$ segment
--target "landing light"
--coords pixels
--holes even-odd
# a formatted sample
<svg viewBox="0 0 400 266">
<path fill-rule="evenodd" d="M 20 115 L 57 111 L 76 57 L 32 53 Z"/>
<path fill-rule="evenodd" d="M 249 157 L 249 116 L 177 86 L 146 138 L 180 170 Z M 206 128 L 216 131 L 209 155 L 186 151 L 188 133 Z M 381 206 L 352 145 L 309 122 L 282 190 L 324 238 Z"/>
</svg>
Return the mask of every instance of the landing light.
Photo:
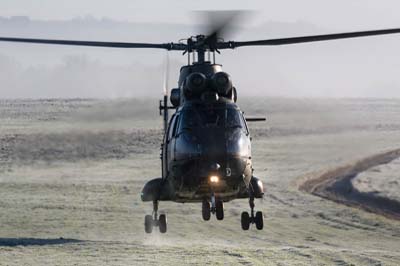
<svg viewBox="0 0 400 266">
<path fill-rule="evenodd" d="M 219 177 L 217 176 L 210 176 L 210 182 L 213 183 L 218 183 L 219 181 Z"/>
</svg>

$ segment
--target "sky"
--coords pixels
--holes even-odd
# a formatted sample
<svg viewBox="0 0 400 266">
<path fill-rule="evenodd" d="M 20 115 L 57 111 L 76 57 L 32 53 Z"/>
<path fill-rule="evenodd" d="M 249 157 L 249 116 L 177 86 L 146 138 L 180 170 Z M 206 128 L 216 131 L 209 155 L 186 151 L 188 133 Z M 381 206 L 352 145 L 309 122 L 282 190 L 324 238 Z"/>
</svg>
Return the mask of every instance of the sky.
<svg viewBox="0 0 400 266">
<path fill-rule="evenodd" d="M 159 0 L 149 0 L 145 1 L 139 0 L 63 0 L 0 0 L 0 16 L 8 16 L 25 15 L 35 19 L 50 19 L 63 20 L 87 15 L 99 18 L 105 17 L 117 20 L 140 22 L 159 22 L 192 23 L 192 17 L 189 11 L 198 10 L 249 10 L 258 11 L 259 13 L 252 23 L 259 23 L 268 20 L 290 22 L 301 20 L 308 21 L 327 28 L 337 29 L 352 29 L 378 27 L 395 27 L 400 25 L 400 17 L 398 13 L 400 6 L 399 0 L 337 0 L 333 1 L 307 0 L 298 1 L 292 0 L 281 0 L 277 1 L 263 0 L 249 0 L 245 1 L 229 0 L 207 0 L 197 1 L 171 0 L 167 1 Z"/>
<path fill-rule="evenodd" d="M 188 25 L 201 24 L 191 11 L 202 10 L 253 10 L 242 25 L 243 29 L 235 36 L 235 40 L 266 39 L 272 37 L 327 33 L 400 27 L 400 2 L 396 0 L 340 0 L 332 1 L 310 0 L 295 1 L 283 0 L 278 1 L 260 0 L 234 1 L 221 0 L 185 1 L 181 0 L 157 1 L 116 0 L 110 1 L 95 0 L 0 0 L 0 17 L 26 16 L 30 18 L 29 25 L 0 24 L 0 36 L 37 37 L 124 41 L 171 42 L 191 34 Z M 305 44 L 272 48 L 243 48 L 233 51 L 224 51 L 223 55 L 217 57 L 231 75 L 240 95 L 256 95 L 300 97 L 400 97 L 400 54 L 400 35 L 312 44 Z M 153 50 L 134 50 L 126 51 L 95 48 L 40 46 L 21 44 L 0 43 L 0 81 L 3 86 L 0 90 L 0 98 L 71 97 L 97 97 L 101 98 L 159 96 L 165 52 Z M 177 79 L 179 66 L 186 61 L 176 53 L 171 57 L 171 87 L 175 85 L 173 81 Z M 104 17 L 113 22 L 108 24 L 100 23 Z M 144 29 L 143 23 L 151 25 Z"/>
</svg>

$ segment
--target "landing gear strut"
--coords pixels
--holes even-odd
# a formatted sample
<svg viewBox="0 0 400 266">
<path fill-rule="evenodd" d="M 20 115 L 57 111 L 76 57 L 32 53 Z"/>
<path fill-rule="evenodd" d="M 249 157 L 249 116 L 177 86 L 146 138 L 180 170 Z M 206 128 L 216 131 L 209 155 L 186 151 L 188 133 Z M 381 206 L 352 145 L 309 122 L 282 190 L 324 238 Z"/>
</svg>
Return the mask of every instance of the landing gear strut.
<svg viewBox="0 0 400 266">
<path fill-rule="evenodd" d="M 202 205 L 202 214 L 203 220 L 207 221 L 210 219 L 211 213 L 216 215 L 217 220 L 223 220 L 224 218 L 224 212 L 223 201 L 217 198 L 216 198 L 214 193 L 212 193 L 211 198 L 211 202 L 210 202 L 206 199 L 203 200 Z"/>
<path fill-rule="evenodd" d="M 241 225 L 243 230 L 248 230 L 250 226 L 250 224 L 255 224 L 257 229 L 260 230 L 264 229 L 263 228 L 263 215 L 261 211 L 257 211 L 254 216 L 254 206 L 255 208 L 254 200 L 254 196 L 252 195 L 250 195 L 249 203 L 251 210 L 250 216 L 248 212 L 242 212 L 241 217 Z"/>
<path fill-rule="evenodd" d="M 158 218 L 158 201 L 156 200 L 154 201 L 153 202 L 153 215 L 146 215 L 144 224 L 145 226 L 145 232 L 148 233 L 152 233 L 153 228 L 154 226 L 158 226 L 161 233 L 166 233 L 167 231 L 167 219 L 165 214 L 161 214 Z"/>
</svg>

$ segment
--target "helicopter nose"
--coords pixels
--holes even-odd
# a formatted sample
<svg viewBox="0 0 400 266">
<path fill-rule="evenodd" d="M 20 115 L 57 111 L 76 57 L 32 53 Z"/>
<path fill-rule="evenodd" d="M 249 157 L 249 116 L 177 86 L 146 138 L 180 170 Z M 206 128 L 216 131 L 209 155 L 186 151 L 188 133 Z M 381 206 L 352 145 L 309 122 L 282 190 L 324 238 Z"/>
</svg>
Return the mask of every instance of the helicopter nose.
<svg viewBox="0 0 400 266">
<path fill-rule="evenodd" d="M 226 145 L 225 132 L 221 130 L 215 130 L 207 132 L 206 133 L 200 136 L 200 141 L 202 148 L 202 153 L 203 157 L 206 157 L 210 159 L 220 158 L 222 156 L 226 154 Z"/>
</svg>

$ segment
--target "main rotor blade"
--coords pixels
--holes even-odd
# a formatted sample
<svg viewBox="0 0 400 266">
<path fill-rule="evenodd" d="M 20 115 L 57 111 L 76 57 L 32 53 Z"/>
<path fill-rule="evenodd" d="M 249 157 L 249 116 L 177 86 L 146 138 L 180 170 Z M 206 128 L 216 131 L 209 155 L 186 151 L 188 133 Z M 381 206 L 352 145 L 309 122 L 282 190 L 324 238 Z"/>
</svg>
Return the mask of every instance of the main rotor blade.
<svg viewBox="0 0 400 266">
<path fill-rule="evenodd" d="M 243 17 L 244 11 L 238 10 L 226 10 L 222 11 L 198 11 L 195 13 L 199 14 L 199 19 L 208 22 L 205 29 L 205 33 L 208 39 L 214 38 L 216 40 L 223 38 L 225 34 L 233 30 L 233 22 L 237 24 L 240 17 Z"/>
<path fill-rule="evenodd" d="M 233 49 L 238 47 L 249 46 L 273 46 L 293 44 L 313 42 L 341 39 L 351 38 L 390 34 L 400 33 L 400 28 L 396 28 L 394 29 L 390 29 L 367 31 L 353 32 L 332 34 L 324 35 L 320 35 L 297 37 L 283 38 L 277 39 L 261 40 L 251 41 L 235 42 L 233 41 L 229 42 L 219 43 L 218 48 L 221 49 L 226 49 L 230 48 Z"/>
<path fill-rule="evenodd" d="M 154 48 L 172 50 L 186 50 L 186 45 L 179 43 L 165 43 L 161 44 L 145 43 L 139 43 L 117 42 L 110 42 L 88 41 L 65 40 L 43 39 L 16 38 L 10 37 L 0 37 L 0 41 L 13 42 L 27 43 L 48 44 L 65 45 L 84 46 L 97 47 L 120 48 Z"/>
</svg>

